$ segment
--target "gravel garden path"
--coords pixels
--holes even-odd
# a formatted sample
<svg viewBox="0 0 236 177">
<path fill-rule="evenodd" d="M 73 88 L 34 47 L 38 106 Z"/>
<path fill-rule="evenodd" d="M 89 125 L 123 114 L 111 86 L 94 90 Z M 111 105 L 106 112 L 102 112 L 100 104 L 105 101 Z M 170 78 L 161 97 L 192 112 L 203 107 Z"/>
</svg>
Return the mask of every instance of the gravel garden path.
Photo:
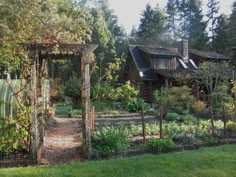
<svg viewBox="0 0 236 177">
<path fill-rule="evenodd" d="M 44 142 L 44 147 L 41 162 L 39 163 L 46 165 L 64 164 L 75 160 L 81 160 L 79 153 L 78 148 L 81 144 L 81 127 L 78 119 L 68 118 L 57 118 L 57 117 L 48 121 L 45 133 Z"/>
</svg>

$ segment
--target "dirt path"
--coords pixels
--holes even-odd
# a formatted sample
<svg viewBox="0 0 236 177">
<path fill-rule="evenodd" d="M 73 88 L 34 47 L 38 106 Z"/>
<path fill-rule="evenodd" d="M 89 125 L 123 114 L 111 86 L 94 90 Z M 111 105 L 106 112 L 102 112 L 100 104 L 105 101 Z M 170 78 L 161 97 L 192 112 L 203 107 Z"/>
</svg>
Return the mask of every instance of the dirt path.
<svg viewBox="0 0 236 177">
<path fill-rule="evenodd" d="M 82 135 L 81 130 L 81 119 L 75 118 L 56 118 L 51 120 L 47 123 L 47 127 L 45 132 L 44 143 L 44 147 L 42 156 L 40 164 L 49 165 L 62 164 L 77 160 L 83 161 L 79 154 L 78 148 L 81 144 Z M 134 117 L 112 118 L 96 118 L 96 127 L 114 125 L 120 125 L 138 123 L 142 120 L 140 116 L 138 117 Z M 153 116 L 146 116 L 145 118 L 146 122 L 153 122 L 156 118 Z"/>
<path fill-rule="evenodd" d="M 78 119 L 68 118 L 56 118 L 49 121 L 48 124 L 45 134 L 44 141 L 44 148 L 42 157 L 41 164 L 50 165 L 61 164 L 70 162 L 76 160 L 81 160 L 79 155 L 78 148 L 81 144 L 81 128 Z"/>
</svg>

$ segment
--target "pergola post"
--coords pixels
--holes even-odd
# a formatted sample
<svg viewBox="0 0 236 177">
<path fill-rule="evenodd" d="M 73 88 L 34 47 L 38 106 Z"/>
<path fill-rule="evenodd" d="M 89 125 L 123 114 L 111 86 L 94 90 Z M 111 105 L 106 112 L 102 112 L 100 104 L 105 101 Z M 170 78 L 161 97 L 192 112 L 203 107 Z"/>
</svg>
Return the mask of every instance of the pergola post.
<svg viewBox="0 0 236 177">
<path fill-rule="evenodd" d="M 83 152 L 90 160 L 91 154 L 91 140 L 90 121 L 90 66 L 89 62 L 90 58 L 89 59 L 90 53 L 90 51 L 86 50 L 85 49 L 82 53 L 81 64 L 81 88 L 81 100 L 82 120 L 82 126 L 83 148 Z"/>
<path fill-rule="evenodd" d="M 31 75 L 30 92 L 31 112 L 32 117 L 31 132 L 31 144 L 33 160 L 37 163 L 38 159 L 38 127 L 37 112 L 36 114 L 37 108 L 36 109 L 37 99 L 37 86 L 36 61 L 38 57 L 38 51 L 36 50 L 30 52 L 29 57 L 31 60 Z"/>
</svg>

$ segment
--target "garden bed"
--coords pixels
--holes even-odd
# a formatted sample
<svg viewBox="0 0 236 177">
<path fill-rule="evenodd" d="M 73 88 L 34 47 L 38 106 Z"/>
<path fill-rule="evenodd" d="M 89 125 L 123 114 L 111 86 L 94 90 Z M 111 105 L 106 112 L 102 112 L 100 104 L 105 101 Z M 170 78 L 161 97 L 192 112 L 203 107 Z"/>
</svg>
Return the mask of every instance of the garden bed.
<svg viewBox="0 0 236 177">
<path fill-rule="evenodd" d="M 137 140 L 132 141 L 131 146 L 130 148 L 124 151 L 121 151 L 117 153 L 112 154 L 109 156 L 100 157 L 95 153 L 92 154 L 92 160 L 111 159 L 112 159 L 115 157 L 130 157 L 143 155 L 148 154 L 156 154 L 171 153 L 176 152 L 187 151 L 196 150 L 204 147 L 208 147 L 219 146 L 227 144 L 236 144 L 236 137 L 235 137 L 225 136 L 227 137 L 222 137 L 215 139 L 217 140 L 216 142 L 202 143 L 198 143 L 182 145 L 176 145 L 174 148 L 168 149 L 163 150 L 159 152 L 155 151 L 151 151 L 150 149 L 147 149 L 143 143 L 143 141 L 142 137 L 135 139 Z M 150 137 L 148 138 L 152 138 L 154 137 Z"/>
<path fill-rule="evenodd" d="M 24 166 L 33 165 L 37 163 L 33 158 L 33 155 L 31 153 L 23 151 L 18 151 L 8 154 L 4 153 L 0 153 L 0 168 L 7 167 L 11 167 Z"/>
</svg>

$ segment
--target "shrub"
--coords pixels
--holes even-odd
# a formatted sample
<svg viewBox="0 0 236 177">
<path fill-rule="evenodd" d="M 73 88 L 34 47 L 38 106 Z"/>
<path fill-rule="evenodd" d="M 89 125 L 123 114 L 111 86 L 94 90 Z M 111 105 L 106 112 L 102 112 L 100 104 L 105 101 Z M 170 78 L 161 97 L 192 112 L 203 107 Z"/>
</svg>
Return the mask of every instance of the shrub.
<svg viewBox="0 0 236 177">
<path fill-rule="evenodd" d="M 195 123 L 196 122 L 196 118 L 194 116 L 187 114 L 189 115 L 180 116 L 179 121 L 186 123 Z"/>
<path fill-rule="evenodd" d="M 178 134 L 180 135 L 175 135 L 173 138 L 177 145 L 178 144 L 193 144 L 196 140 L 196 139 L 195 135 L 191 134 Z"/>
<path fill-rule="evenodd" d="M 165 120 L 170 121 L 176 121 L 180 119 L 180 115 L 176 113 L 167 113 Z"/>
<path fill-rule="evenodd" d="M 95 132 L 95 136 L 94 136 L 92 144 L 93 148 L 93 151 L 99 155 L 100 156 L 104 157 L 112 155 L 114 153 L 116 153 L 127 149 L 128 147 L 128 136 L 127 132 L 124 128 L 104 127 L 99 130 Z"/>
<path fill-rule="evenodd" d="M 236 132 L 236 123 L 234 122 L 229 121 L 229 123 L 228 121 L 226 127 L 228 131 L 232 132 Z"/>
<path fill-rule="evenodd" d="M 193 103 L 192 108 L 194 112 L 199 113 L 203 111 L 205 109 L 206 105 L 205 103 L 201 101 L 196 101 L 198 102 Z"/>
<path fill-rule="evenodd" d="M 142 104 L 144 107 L 144 111 L 148 110 L 148 106 L 147 103 L 145 103 L 143 99 L 139 98 L 132 100 L 127 102 L 127 110 L 130 112 L 141 112 L 142 108 Z"/>
<path fill-rule="evenodd" d="M 95 86 L 91 88 L 91 97 L 94 98 L 100 98 L 111 99 L 110 96 L 111 92 L 113 89 L 113 87 L 108 84 L 103 84 L 105 85 L 95 85 Z"/>
<path fill-rule="evenodd" d="M 82 114 L 81 109 L 74 109 L 76 110 L 72 110 L 68 112 L 68 116 L 74 118 L 78 118 L 82 116 Z"/>
<path fill-rule="evenodd" d="M 76 107 L 74 108 L 79 107 L 79 102 L 81 94 L 81 79 L 74 75 L 70 77 L 68 81 L 66 81 L 64 91 L 65 96 L 67 96 L 71 97 L 73 101 L 73 106 Z"/>
<path fill-rule="evenodd" d="M 150 139 L 149 141 L 148 139 L 147 145 L 148 149 L 152 151 L 159 152 L 164 151 L 162 150 L 167 150 L 175 147 L 175 144 L 172 139 Z"/>
</svg>

